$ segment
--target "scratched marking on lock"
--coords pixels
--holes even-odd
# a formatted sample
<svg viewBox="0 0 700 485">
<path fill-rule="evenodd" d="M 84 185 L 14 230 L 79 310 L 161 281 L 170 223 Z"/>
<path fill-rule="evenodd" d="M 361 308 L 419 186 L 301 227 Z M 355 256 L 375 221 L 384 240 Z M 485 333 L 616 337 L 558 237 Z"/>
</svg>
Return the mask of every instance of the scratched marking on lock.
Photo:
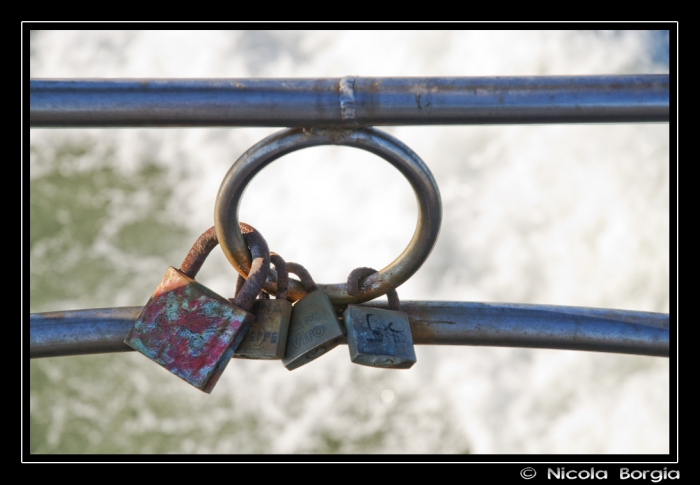
<svg viewBox="0 0 700 485">
<path fill-rule="evenodd" d="M 252 313 L 256 314 L 256 320 L 250 327 L 244 339 L 234 354 L 233 358 L 264 359 L 282 359 L 285 351 L 287 340 L 289 321 L 293 305 L 289 301 L 280 299 L 268 300 L 259 299 L 254 302 Z"/>
<path fill-rule="evenodd" d="M 348 344 L 352 362 L 368 366 L 398 369 L 406 369 L 411 367 L 416 361 L 410 325 L 405 313 L 397 311 L 383 310 L 379 313 L 369 307 L 349 306 L 343 314 L 348 331 Z"/>
<path fill-rule="evenodd" d="M 344 335 L 343 329 L 328 297 L 320 290 L 316 290 L 295 303 L 292 312 L 286 349 L 283 363 L 288 370 L 292 370 L 308 362 L 317 358 L 336 347 Z"/>
<path fill-rule="evenodd" d="M 215 385 L 253 320 L 253 315 L 235 307 L 231 303 L 171 266 L 125 340 L 127 344 L 194 386 L 208 393 Z"/>
</svg>

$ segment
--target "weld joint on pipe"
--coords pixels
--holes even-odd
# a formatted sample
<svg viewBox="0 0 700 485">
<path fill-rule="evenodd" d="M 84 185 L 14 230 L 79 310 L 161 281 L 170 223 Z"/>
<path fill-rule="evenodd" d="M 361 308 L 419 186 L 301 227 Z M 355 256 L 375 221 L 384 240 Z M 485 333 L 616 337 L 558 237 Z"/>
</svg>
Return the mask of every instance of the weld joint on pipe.
<svg viewBox="0 0 700 485">
<path fill-rule="evenodd" d="M 351 121 L 355 119 L 355 109 L 356 107 L 354 93 L 355 77 L 347 76 L 342 78 L 339 83 L 339 96 L 341 115 L 342 120 L 346 121 L 349 120 Z"/>
</svg>

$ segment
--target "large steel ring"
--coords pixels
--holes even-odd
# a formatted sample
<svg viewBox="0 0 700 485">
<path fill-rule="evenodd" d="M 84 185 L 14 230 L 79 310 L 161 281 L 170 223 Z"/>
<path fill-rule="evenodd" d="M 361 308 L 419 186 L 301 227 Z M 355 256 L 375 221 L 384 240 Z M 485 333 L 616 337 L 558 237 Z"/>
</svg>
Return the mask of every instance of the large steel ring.
<svg viewBox="0 0 700 485">
<path fill-rule="evenodd" d="M 374 128 L 362 128 L 354 130 L 326 129 L 306 129 L 297 128 L 281 130 L 264 139 L 245 152 L 233 165 L 222 182 L 215 205 L 215 224 L 218 241 L 227 258 L 237 271 L 244 276 L 248 274 L 251 262 L 250 252 L 239 229 L 238 212 L 241 199 L 247 185 L 260 170 L 281 156 L 303 148 L 324 145 L 342 145 L 364 149 L 387 160 L 407 178 L 416 195 L 418 203 L 418 220 L 414 234 L 408 246 L 392 263 L 363 281 L 358 295 L 352 296 L 345 291 L 345 282 L 338 284 L 318 284 L 319 288 L 326 292 L 335 305 L 359 303 L 378 297 L 399 286 L 411 277 L 420 267 L 433 249 L 439 233 L 442 215 L 441 199 L 437 185 L 427 166 L 411 149 L 390 135 Z M 289 279 L 289 297 L 293 302 L 304 296 L 306 292 L 298 281 Z M 276 289 L 273 274 L 263 288 L 272 294 Z"/>
</svg>

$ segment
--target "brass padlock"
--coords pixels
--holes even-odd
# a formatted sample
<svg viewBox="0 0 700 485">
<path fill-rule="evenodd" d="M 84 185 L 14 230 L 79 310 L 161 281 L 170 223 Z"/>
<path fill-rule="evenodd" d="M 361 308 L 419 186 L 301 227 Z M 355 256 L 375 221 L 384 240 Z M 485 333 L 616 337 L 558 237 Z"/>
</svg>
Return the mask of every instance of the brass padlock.
<svg viewBox="0 0 700 485">
<path fill-rule="evenodd" d="M 322 290 L 318 289 L 316 285 L 306 269 L 299 264 L 289 262 L 287 266 L 288 271 L 299 276 L 302 284 L 309 294 L 293 304 L 287 343 L 283 363 L 288 370 L 292 370 L 310 362 L 333 349 L 343 341 L 344 330 L 329 298 Z"/>
<path fill-rule="evenodd" d="M 389 310 L 365 306 L 349 305 L 345 310 L 343 315 L 347 333 L 348 346 L 352 363 L 376 367 L 398 369 L 407 369 L 417 362 L 413 344 L 412 335 L 407 314 L 400 311 L 400 303 L 396 290 L 392 290 L 387 294 Z M 349 295 L 356 296 L 359 292 L 359 279 L 377 272 L 370 268 L 358 268 L 350 274 L 346 287 Z"/>
<path fill-rule="evenodd" d="M 277 272 L 277 284 L 276 299 L 270 299 L 266 292 L 262 292 L 259 298 L 254 302 L 252 310 L 256 317 L 255 322 L 250 327 L 243 341 L 234 354 L 234 358 L 263 359 L 283 359 L 285 351 L 292 308 L 292 303 L 287 300 L 288 276 L 286 264 L 283 258 L 274 252 L 270 254 L 270 259 Z M 242 286 L 243 277 L 239 275 L 237 289 Z"/>
<path fill-rule="evenodd" d="M 241 223 L 241 229 L 250 247 L 253 259 L 250 273 L 245 285 L 232 303 L 194 280 L 205 259 L 218 242 L 214 226 L 205 232 L 196 242 L 179 269 L 170 267 L 126 338 L 125 343 L 197 388 L 207 393 L 211 392 L 254 318 L 250 310 L 269 273 L 269 252 L 267 244 L 260 234 L 251 227 Z"/>
</svg>

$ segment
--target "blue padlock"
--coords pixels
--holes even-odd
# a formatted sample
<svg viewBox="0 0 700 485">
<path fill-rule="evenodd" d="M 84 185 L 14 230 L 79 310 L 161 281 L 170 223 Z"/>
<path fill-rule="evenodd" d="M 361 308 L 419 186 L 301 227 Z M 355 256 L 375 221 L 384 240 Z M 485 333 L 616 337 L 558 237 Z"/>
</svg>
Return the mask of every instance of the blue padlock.
<svg viewBox="0 0 700 485">
<path fill-rule="evenodd" d="M 398 369 L 407 369 L 417 362 L 414 348 L 411 330 L 407 314 L 400 311 L 400 302 L 396 290 L 391 290 L 387 295 L 389 306 L 388 310 L 357 305 L 349 305 L 343 313 L 350 356 L 353 363 L 375 367 Z M 359 293 L 359 279 L 377 272 L 370 268 L 357 268 L 348 276 L 347 289 L 348 294 L 354 296 Z"/>
</svg>

